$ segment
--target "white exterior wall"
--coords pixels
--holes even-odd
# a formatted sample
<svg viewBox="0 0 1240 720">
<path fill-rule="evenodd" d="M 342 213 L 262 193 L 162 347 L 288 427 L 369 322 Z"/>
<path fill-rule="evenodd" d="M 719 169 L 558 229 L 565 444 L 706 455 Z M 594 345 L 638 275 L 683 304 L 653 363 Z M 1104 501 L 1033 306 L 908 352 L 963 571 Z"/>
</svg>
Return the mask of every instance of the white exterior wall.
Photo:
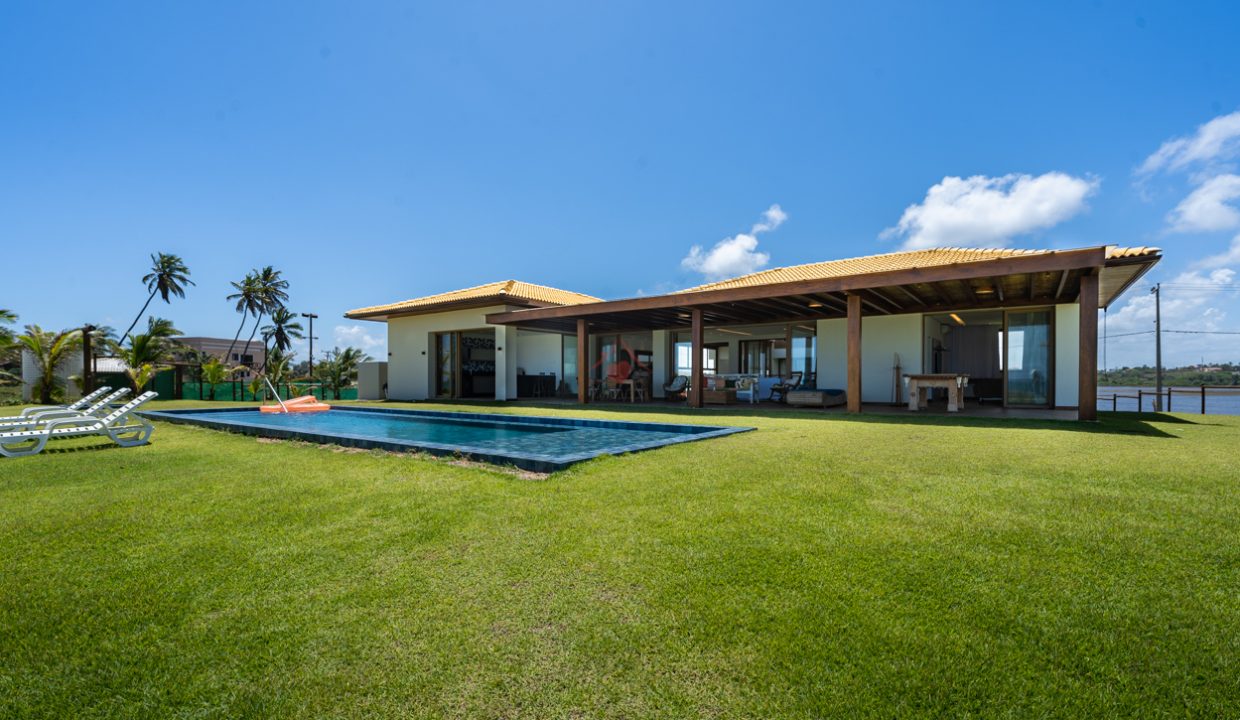
<svg viewBox="0 0 1240 720">
<path fill-rule="evenodd" d="M 393 400 L 422 400 L 428 397 L 432 367 L 432 358 L 429 345 L 432 333 L 469 330 L 482 330 L 494 327 L 487 324 L 485 318 L 487 314 L 502 312 L 514 308 L 498 305 L 489 307 L 450 311 L 440 313 L 393 318 L 387 322 L 389 359 L 388 376 L 388 397 Z M 502 326 L 496 336 L 497 346 L 505 349 L 496 353 L 496 398 L 515 396 L 517 363 L 508 363 L 503 359 L 515 346 L 516 328 L 507 329 L 512 333 L 513 342 L 509 342 Z"/>
<path fill-rule="evenodd" d="M 533 375 L 552 373 L 557 377 L 557 386 L 562 377 L 562 336 L 557 333 L 548 333 L 525 331 L 519 331 L 517 339 L 517 367 L 524 370 L 526 374 Z"/>
<path fill-rule="evenodd" d="M 889 403 L 893 401 L 893 371 L 894 355 L 899 354 L 902 374 L 922 373 L 922 338 L 924 322 L 922 314 L 903 314 L 888 316 L 864 317 L 862 321 L 862 401 L 868 403 Z M 847 389 L 847 320 L 842 319 L 818 320 L 818 387 L 825 389 Z"/>
<path fill-rule="evenodd" d="M 670 356 L 671 334 L 668 330 L 653 330 L 652 335 L 652 369 L 651 388 L 653 397 L 662 398 L 666 396 L 664 386 L 670 382 L 669 371 L 672 359 Z"/>
<path fill-rule="evenodd" d="M 518 328 L 511 326 L 496 326 L 494 330 L 496 347 L 495 354 L 495 391 L 494 396 L 496 400 L 517 399 L 517 385 L 516 381 L 518 365 L 517 361 L 518 345 Z"/>
<path fill-rule="evenodd" d="M 1079 304 L 1062 304 L 1056 306 L 1054 319 L 1055 351 L 1054 365 L 1055 371 L 1054 404 L 1059 407 L 1078 407 L 1079 400 Z"/>
<path fill-rule="evenodd" d="M 383 400 L 383 386 L 387 381 L 387 362 L 365 362 L 358 365 L 358 400 Z"/>
</svg>

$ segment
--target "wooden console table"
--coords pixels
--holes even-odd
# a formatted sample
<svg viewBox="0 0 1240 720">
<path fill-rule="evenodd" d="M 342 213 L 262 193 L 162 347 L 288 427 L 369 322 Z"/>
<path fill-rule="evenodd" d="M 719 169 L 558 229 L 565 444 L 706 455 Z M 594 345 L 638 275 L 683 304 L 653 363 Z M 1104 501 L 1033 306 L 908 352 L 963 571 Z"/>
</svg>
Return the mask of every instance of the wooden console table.
<svg viewBox="0 0 1240 720">
<path fill-rule="evenodd" d="M 939 374 L 930 374 L 904 375 L 908 388 L 908 407 L 910 411 L 917 411 L 927 407 L 928 395 L 927 391 L 931 388 L 946 388 L 948 396 L 948 412 L 958 412 L 963 403 L 963 397 L 964 389 L 967 385 L 969 376 L 961 374 L 941 373 Z"/>
</svg>

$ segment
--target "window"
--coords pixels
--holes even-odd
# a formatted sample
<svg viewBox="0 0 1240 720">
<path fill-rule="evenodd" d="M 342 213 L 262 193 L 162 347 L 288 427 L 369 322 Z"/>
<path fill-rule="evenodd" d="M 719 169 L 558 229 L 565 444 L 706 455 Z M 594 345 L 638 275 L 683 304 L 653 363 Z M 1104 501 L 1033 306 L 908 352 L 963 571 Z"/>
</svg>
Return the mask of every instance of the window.
<svg viewBox="0 0 1240 720">
<path fill-rule="evenodd" d="M 692 376 L 692 347 L 690 342 L 676 342 L 675 347 L 675 375 Z M 703 350 L 703 374 L 712 376 L 718 372 L 719 362 L 719 348 L 715 346 L 705 346 Z"/>
<path fill-rule="evenodd" d="M 808 382 L 816 378 L 816 335 L 794 335 L 792 339 L 792 358 L 791 371 L 803 373 L 803 382 Z"/>
<path fill-rule="evenodd" d="M 1009 330 L 1007 335 L 1008 347 L 1008 369 L 1015 371 L 1019 371 L 1023 369 L 1025 353 L 1025 331 L 1017 329 Z"/>
<path fill-rule="evenodd" d="M 740 342 L 740 372 L 747 374 L 768 375 L 770 371 L 770 340 L 745 340 Z"/>
</svg>

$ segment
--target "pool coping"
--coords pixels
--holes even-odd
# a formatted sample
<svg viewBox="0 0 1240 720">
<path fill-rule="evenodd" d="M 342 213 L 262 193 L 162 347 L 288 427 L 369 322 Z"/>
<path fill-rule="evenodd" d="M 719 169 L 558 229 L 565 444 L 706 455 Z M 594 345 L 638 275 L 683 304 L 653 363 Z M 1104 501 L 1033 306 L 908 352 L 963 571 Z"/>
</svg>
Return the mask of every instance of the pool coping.
<svg viewBox="0 0 1240 720">
<path fill-rule="evenodd" d="M 464 422 L 497 422 L 545 427 L 588 427 L 641 431 L 690 433 L 683 436 L 615 446 L 602 451 L 562 454 L 519 453 L 467 445 L 449 445 L 431 442 L 393 439 L 380 439 L 347 433 L 316 433 L 235 421 L 217 421 L 199 416 L 214 413 L 260 412 L 258 408 L 189 408 L 140 411 L 140 415 L 177 424 L 194 425 L 254 436 L 398 452 L 423 452 L 438 456 L 454 456 L 541 473 L 558 472 L 580 462 L 604 456 L 625 454 L 752 431 L 754 427 L 683 424 L 545 416 L 536 416 L 410 409 L 339 406 L 337 410 L 355 412 L 430 418 L 439 417 Z"/>
</svg>

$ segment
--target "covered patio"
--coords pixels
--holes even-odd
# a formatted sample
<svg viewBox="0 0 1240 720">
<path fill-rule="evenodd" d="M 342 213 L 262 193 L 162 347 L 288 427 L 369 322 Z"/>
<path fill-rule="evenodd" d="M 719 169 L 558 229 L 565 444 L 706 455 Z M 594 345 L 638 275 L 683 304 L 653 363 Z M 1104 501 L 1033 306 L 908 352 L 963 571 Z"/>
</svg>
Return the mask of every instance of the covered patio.
<svg viewBox="0 0 1240 720">
<path fill-rule="evenodd" d="M 654 339 L 654 386 L 671 377 L 672 359 L 665 348 L 679 335 L 687 335 L 690 361 L 687 401 L 690 407 L 704 406 L 706 333 L 743 327 L 784 326 L 790 359 L 796 327 L 813 328 L 819 389 L 839 380 L 846 395 L 846 412 L 858 413 L 892 405 L 875 400 L 892 378 L 871 378 L 885 372 L 894 346 L 897 369 L 902 349 L 908 374 L 929 373 L 938 362 L 927 342 L 928 319 L 947 317 L 965 327 L 977 311 L 1001 312 L 1000 349 L 996 351 L 1003 382 L 997 404 L 967 408 L 976 412 L 1016 411 L 1021 399 L 1015 390 L 1019 358 L 1014 352 L 1017 322 L 1030 322 L 1014 313 L 1039 310 L 1038 324 L 1019 331 L 1021 340 L 1038 338 L 1044 359 L 1024 385 L 1040 388 L 1041 411 L 1072 412 L 1082 420 L 1096 420 L 1097 311 L 1110 305 L 1161 258 L 1158 249 L 1103 246 L 1068 250 L 940 249 L 905 252 L 774 269 L 664 295 L 493 313 L 485 318 L 489 324 L 576 336 L 576 401 L 590 403 L 590 337 L 650 332 Z"/>
</svg>

